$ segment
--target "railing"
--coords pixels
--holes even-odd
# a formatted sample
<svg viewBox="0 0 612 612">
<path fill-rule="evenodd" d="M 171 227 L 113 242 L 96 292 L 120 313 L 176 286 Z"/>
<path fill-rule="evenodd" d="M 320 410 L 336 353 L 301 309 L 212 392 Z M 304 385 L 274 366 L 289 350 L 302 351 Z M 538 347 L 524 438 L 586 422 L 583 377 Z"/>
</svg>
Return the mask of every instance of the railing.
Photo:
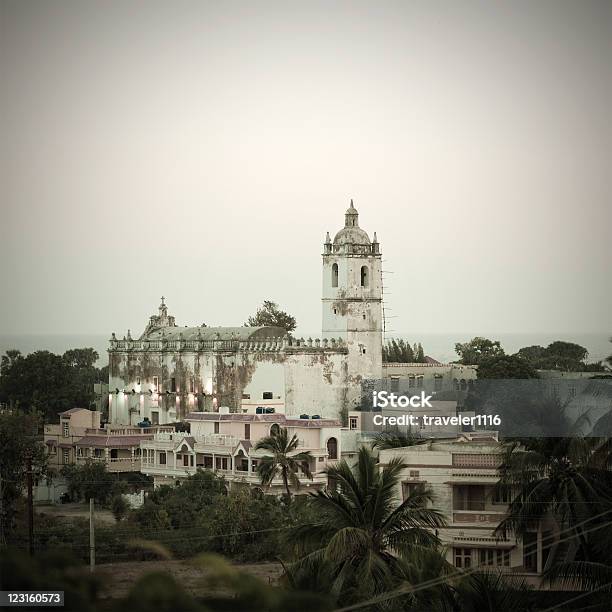
<svg viewBox="0 0 612 612">
<path fill-rule="evenodd" d="M 287 337 L 275 337 L 258 340 L 225 340 L 219 339 L 207 340 L 199 339 L 189 340 L 181 339 L 139 340 L 127 339 L 123 340 L 111 339 L 109 351 L 177 351 L 184 350 L 201 351 L 205 350 L 214 351 L 270 351 L 316 349 L 323 350 L 335 350 L 346 352 L 348 347 L 342 338 L 291 339 Z"/>
<path fill-rule="evenodd" d="M 86 428 L 85 435 L 116 436 L 152 435 L 159 433 L 170 433 L 174 432 L 174 427 L 170 426 L 133 427 L 122 427 L 113 426 L 105 428 Z"/>
<path fill-rule="evenodd" d="M 501 455 L 496 453 L 485 454 L 465 453 L 453 453 L 452 458 L 452 463 L 453 467 L 482 468 L 493 468 L 497 469 L 501 463 L 502 459 Z"/>
<path fill-rule="evenodd" d="M 192 437 L 197 444 L 215 446 L 234 446 L 239 443 L 239 438 L 228 434 L 216 434 L 194 435 L 184 432 L 176 432 L 172 433 L 159 433 L 154 435 L 152 442 L 178 442 L 188 437 Z"/>
<path fill-rule="evenodd" d="M 141 458 L 136 456 L 132 458 L 128 457 L 122 458 L 98 457 L 76 456 L 76 464 L 81 464 L 90 461 L 102 462 L 106 464 L 107 470 L 110 472 L 135 471 L 139 471 L 141 464 Z"/>
<path fill-rule="evenodd" d="M 453 523 L 458 523 L 462 524 L 467 523 L 471 523 L 493 525 L 499 524 L 506 514 L 505 512 L 485 511 L 467 511 L 453 510 Z"/>
</svg>

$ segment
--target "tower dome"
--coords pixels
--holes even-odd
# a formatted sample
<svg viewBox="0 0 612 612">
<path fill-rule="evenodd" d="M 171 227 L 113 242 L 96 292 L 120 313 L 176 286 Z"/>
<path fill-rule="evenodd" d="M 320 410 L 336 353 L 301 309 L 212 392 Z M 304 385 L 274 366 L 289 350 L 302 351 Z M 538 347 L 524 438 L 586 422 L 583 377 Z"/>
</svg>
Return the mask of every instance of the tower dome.
<svg viewBox="0 0 612 612">
<path fill-rule="evenodd" d="M 335 236 L 333 243 L 335 245 L 355 244 L 360 245 L 370 245 L 371 243 L 367 233 L 358 226 L 358 212 L 353 205 L 353 201 L 351 198 L 350 205 L 345 214 L 345 227 L 340 230 Z"/>
</svg>

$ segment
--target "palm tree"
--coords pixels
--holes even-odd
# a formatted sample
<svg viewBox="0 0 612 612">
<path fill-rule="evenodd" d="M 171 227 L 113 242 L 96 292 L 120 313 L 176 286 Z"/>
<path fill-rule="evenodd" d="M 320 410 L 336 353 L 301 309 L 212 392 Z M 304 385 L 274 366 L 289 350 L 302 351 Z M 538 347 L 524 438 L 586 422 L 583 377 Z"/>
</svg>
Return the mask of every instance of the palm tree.
<svg viewBox="0 0 612 612">
<path fill-rule="evenodd" d="M 527 584 L 522 580 L 499 571 L 484 571 L 470 574 L 458 582 L 452 589 L 455 605 L 441 608 L 456 610 L 486 612 L 506 612 L 525 611 L 530 609 L 530 590 Z"/>
<path fill-rule="evenodd" d="M 552 516 L 559 528 L 574 536 L 578 547 L 576 558 L 586 561 L 594 560 L 600 555 L 596 543 L 600 538 L 588 537 L 588 533 L 601 524 L 602 528 L 609 524 L 612 514 L 607 514 L 612 508 L 612 444 L 610 439 L 575 437 L 559 438 L 535 438 L 509 444 L 500 468 L 500 487 L 512 493 L 512 497 L 507 516 L 497 528 L 499 533 L 512 532 L 521 537 L 547 516 Z M 597 530 L 595 534 L 604 532 Z"/>
<path fill-rule="evenodd" d="M 375 435 L 372 443 L 372 447 L 380 450 L 396 448 L 412 446 L 417 444 L 423 440 L 410 432 L 406 433 L 396 432 L 380 432 Z"/>
<path fill-rule="evenodd" d="M 423 487 L 417 487 L 401 504 L 396 501 L 396 492 L 404 465 L 402 458 L 394 458 L 381 470 L 370 450 L 364 447 L 359 451 L 357 464 L 352 468 L 343 460 L 325 470 L 334 487 L 311 494 L 309 503 L 318 521 L 293 528 L 290 536 L 301 558 L 287 568 L 287 579 L 296 589 L 315 584 L 345 601 L 351 601 L 381 593 L 406 580 L 407 568 L 404 559 L 418 551 L 433 553 L 440 543 L 435 530 L 445 524 L 439 511 L 425 507 L 432 497 L 431 492 Z"/>
<path fill-rule="evenodd" d="M 289 503 L 291 499 L 290 482 L 296 489 L 300 487 L 300 480 L 297 473 L 300 469 L 307 478 L 313 478 L 309 465 L 311 456 L 310 452 L 295 453 L 299 441 L 295 433 L 290 440 L 287 428 L 280 427 L 273 429 L 270 435 L 259 440 L 255 446 L 255 450 L 265 450 L 274 454 L 262 457 L 257 467 L 262 484 L 269 485 L 280 473 L 285 487 Z"/>
</svg>

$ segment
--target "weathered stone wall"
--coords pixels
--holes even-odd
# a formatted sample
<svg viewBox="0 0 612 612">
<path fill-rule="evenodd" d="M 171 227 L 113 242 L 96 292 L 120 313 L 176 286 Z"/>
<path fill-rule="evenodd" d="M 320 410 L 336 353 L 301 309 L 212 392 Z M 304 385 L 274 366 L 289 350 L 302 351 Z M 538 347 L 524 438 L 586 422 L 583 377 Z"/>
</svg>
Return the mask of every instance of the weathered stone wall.
<svg viewBox="0 0 612 612">
<path fill-rule="evenodd" d="M 233 351 L 173 351 L 111 350 L 109 379 L 110 393 L 110 418 L 113 423 L 136 424 L 146 417 L 153 422 L 165 423 L 184 419 L 189 412 L 198 410 L 211 411 L 227 405 L 232 413 L 244 408 L 252 410 L 258 405 L 274 407 L 277 411 L 289 414 L 318 414 L 323 417 L 338 418 L 342 407 L 356 404 L 360 395 L 360 375 L 350 375 L 347 348 L 323 348 L 321 342 L 316 341 L 297 346 L 277 347 L 273 350 L 237 348 Z M 155 388 L 155 376 L 159 384 Z M 272 398 L 263 397 L 271 394 Z"/>
</svg>

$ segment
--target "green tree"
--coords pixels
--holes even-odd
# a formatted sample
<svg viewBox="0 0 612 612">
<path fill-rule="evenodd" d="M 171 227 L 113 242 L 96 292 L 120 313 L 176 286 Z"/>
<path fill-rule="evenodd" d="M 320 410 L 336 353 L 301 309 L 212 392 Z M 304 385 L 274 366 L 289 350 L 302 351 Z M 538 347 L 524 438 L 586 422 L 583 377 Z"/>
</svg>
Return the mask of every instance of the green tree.
<svg viewBox="0 0 612 612">
<path fill-rule="evenodd" d="M 373 448 L 381 450 L 395 448 L 399 448 L 411 446 L 418 444 L 422 439 L 411 433 L 389 432 L 382 432 L 375 434 L 372 444 Z"/>
<path fill-rule="evenodd" d="M 99 504 L 106 505 L 112 497 L 127 490 L 127 483 L 122 479 L 118 478 L 116 474 L 108 473 L 105 462 L 89 459 L 80 465 L 70 464 L 63 466 L 61 473 L 66 480 L 69 494 L 73 499 L 86 501 L 92 498 Z"/>
<path fill-rule="evenodd" d="M 255 450 L 263 450 L 272 453 L 272 455 L 265 455 L 260 460 L 257 468 L 262 484 L 270 485 L 276 476 L 281 476 L 287 495 L 289 503 L 292 497 L 290 484 L 296 488 L 300 488 L 300 480 L 298 474 L 300 469 L 306 477 L 312 479 L 309 463 L 311 456 L 310 452 L 295 452 L 298 447 L 298 437 L 294 434 L 290 440 L 287 428 L 280 427 L 270 435 L 259 440 L 255 446 Z"/>
<path fill-rule="evenodd" d="M 418 344 L 417 351 L 415 357 L 415 362 L 420 363 L 424 363 L 425 361 L 425 357 L 423 348 L 420 342 Z"/>
<path fill-rule="evenodd" d="M 587 349 L 577 344 L 563 341 L 555 341 L 545 348 L 537 345 L 521 348 L 516 355 L 530 363 L 534 368 L 543 369 L 569 371 L 600 371 L 603 369 L 600 364 L 586 364 L 585 362 L 588 355 Z"/>
<path fill-rule="evenodd" d="M 0 363 L 0 376 L 4 376 L 8 375 L 11 367 L 19 360 L 24 358 L 20 351 L 16 349 L 9 349 L 2 357 Z"/>
<path fill-rule="evenodd" d="M 63 354 L 63 358 L 70 367 L 81 368 L 92 368 L 95 364 L 99 357 L 99 354 L 92 348 L 78 348 L 76 349 L 69 349 Z"/>
<path fill-rule="evenodd" d="M 478 367 L 477 375 L 479 379 L 525 379 L 538 378 L 538 374 L 534 367 L 527 361 L 515 355 L 502 355 L 483 360 Z"/>
<path fill-rule="evenodd" d="M 466 365 L 479 365 L 486 360 L 504 355 L 504 352 L 499 341 L 494 341 L 481 337 L 474 337 L 471 341 L 464 343 L 455 343 L 455 351 L 460 357 L 459 362 Z"/>
<path fill-rule="evenodd" d="M 383 362 L 404 363 L 410 363 L 414 362 L 415 358 L 413 350 L 409 343 L 402 338 L 398 339 L 392 338 L 383 346 L 383 351 L 382 356 Z"/>
<path fill-rule="evenodd" d="M 278 305 L 274 302 L 265 300 L 254 316 L 249 317 L 245 326 L 251 327 L 268 326 L 280 327 L 284 329 L 289 333 L 295 330 L 297 325 L 295 318 L 286 312 L 279 309 Z"/>
<path fill-rule="evenodd" d="M 119 522 L 128 515 L 129 508 L 128 504 L 123 496 L 120 494 L 114 496 L 111 501 L 111 510 L 116 521 Z"/>
<path fill-rule="evenodd" d="M 209 518 L 210 510 L 220 497 L 227 494 L 226 480 L 209 471 L 199 469 L 196 473 L 179 482 L 174 486 L 165 485 L 157 488 L 149 495 L 144 505 L 134 512 L 134 519 L 145 527 L 157 527 L 167 522 L 172 529 L 178 529 L 196 526 L 201 527 L 205 525 Z"/>
<path fill-rule="evenodd" d="M 610 516 L 605 516 L 612 506 L 612 441 L 607 439 L 572 437 L 557 438 L 531 438 L 507 444 L 504 459 L 499 469 L 500 479 L 499 487 L 512 495 L 507 516 L 496 529 L 498 533 L 512 532 L 522 537 L 547 515 L 552 515 L 561 529 L 573 536 L 578 547 L 577 557 L 584 561 L 598 560 L 601 553 L 595 544 L 598 538 L 589 538 L 587 533 L 599 524 L 609 526 Z"/>
<path fill-rule="evenodd" d="M 300 559 L 287 567 L 288 579 L 297 587 L 303 588 L 317 583 L 321 589 L 334 593 L 343 602 L 352 603 L 396 587 L 405 577 L 407 567 L 404 559 L 419 550 L 430 553 L 438 548 L 439 540 L 433 531 L 445 524 L 439 511 L 426 507 L 433 495 L 424 487 L 417 487 L 399 506 L 396 501 L 396 494 L 402 471 L 406 467 L 401 458 L 394 458 L 380 470 L 371 451 L 363 447 L 359 451 L 357 464 L 352 468 L 343 460 L 326 470 L 332 487 L 312 494 L 309 501 L 318 520 L 297 526 L 289 536 L 295 545 Z"/>
<path fill-rule="evenodd" d="M 99 356 L 91 347 L 81 349 L 71 349 L 60 356 L 48 351 L 36 351 L 24 357 L 16 350 L 7 351 L 2 358 L 0 365 L 0 403 L 4 403 L 30 411 L 38 409 L 42 411 L 47 422 L 56 421 L 58 413 L 73 407 L 90 407 L 94 399 L 93 383 L 108 380 L 108 371 L 105 379 L 103 372 L 93 365 Z"/>
<path fill-rule="evenodd" d="M 35 475 L 39 476 L 44 474 L 46 470 L 46 452 L 39 438 L 39 431 L 43 421 L 39 414 L 27 414 L 19 410 L 0 411 L 0 492 L 2 504 L 0 514 L 0 545 L 4 543 L 7 535 L 13 530 L 18 501 L 25 489 L 27 473 L 28 457 L 32 458 L 32 468 Z"/>
<path fill-rule="evenodd" d="M 491 570 L 473 573 L 460 580 L 453 587 L 455 605 L 454 609 L 463 611 L 484 612 L 520 612 L 530 609 L 530 590 L 525 581 L 508 575 L 500 571 Z"/>
<path fill-rule="evenodd" d="M 265 495 L 260 490 L 247 487 L 235 487 L 225 496 L 219 496 L 212 507 L 208 519 L 212 534 L 223 534 L 224 537 L 212 538 L 210 542 L 211 550 L 239 561 L 262 561 L 277 558 L 282 547 L 281 537 L 285 526 L 289 526 L 290 518 L 285 506 L 275 496 Z"/>
</svg>

